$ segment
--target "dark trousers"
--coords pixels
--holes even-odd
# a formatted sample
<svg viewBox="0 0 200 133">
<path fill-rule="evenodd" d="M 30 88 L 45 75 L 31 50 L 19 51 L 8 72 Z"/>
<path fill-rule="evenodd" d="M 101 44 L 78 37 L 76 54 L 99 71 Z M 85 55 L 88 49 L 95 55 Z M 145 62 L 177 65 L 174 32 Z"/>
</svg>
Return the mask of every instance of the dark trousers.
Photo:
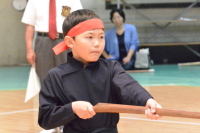
<svg viewBox="0 0 200 133">
<path fill-rule="evenodd" d="M 55 55 L 52 49 L 52 48 L 60 42 L 64 40 L 59 38 L 58 39 L 52 40 L 48 37 L 46 36 L 37 36 L 35 43 L 36 62 L 36 71 L 40 79 L 41 83 L 49 70 L 54 67 L 66 62 L 67 60 L 67 53 L 66 51 L 58 55 Z"/>
</svg>

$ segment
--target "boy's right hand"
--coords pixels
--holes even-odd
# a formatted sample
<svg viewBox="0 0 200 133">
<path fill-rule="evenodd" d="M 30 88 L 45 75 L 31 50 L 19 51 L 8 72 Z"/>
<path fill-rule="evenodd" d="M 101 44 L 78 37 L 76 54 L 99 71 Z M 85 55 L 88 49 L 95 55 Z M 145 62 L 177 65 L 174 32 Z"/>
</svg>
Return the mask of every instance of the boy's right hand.
<svg viewBox="0 0 200 133">
<path fill-rule="evenodd" d="M 92 118 L 96 113 L 95 112 L 93 109 L 93 104 L 92 106 L 89 102 L 83 101 L 75 101 L 77 102 L 72 102 L 72 109 L 73 111 L 79 118 L 86 119 Z"/>
</svg>

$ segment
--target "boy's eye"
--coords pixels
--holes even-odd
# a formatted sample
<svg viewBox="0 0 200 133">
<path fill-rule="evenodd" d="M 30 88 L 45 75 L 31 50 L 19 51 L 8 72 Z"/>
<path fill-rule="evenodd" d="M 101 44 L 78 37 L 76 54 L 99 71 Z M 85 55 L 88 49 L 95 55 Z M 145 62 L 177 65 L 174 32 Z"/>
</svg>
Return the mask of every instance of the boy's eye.
<svg viewBox="0 0 200 133">
<path fill-rule="evenodd" d="M 92 39 L 92 36 L 89 36 L 86 38 L 91 39 Z"/>
<path fill-rule="evenodd" d="M 104 39 L 104 36 L 101 36 L 101 39 Z"/>
</svg>

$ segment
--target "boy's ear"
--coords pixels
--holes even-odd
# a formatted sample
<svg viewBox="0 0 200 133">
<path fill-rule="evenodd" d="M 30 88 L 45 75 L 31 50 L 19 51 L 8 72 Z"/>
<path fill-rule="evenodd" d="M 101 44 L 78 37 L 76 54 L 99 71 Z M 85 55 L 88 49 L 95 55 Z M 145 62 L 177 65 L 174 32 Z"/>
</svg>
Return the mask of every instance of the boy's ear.
<svg viewBox="0 0 200 133">
<path fill-rule="evenodd" d="M 65 36 L 64 40 L 67 46 L 71 48 L 73 47 L 73 42 L 74 42 L 73 38 L 69 37 L 70 36 Z"/>
</svg>

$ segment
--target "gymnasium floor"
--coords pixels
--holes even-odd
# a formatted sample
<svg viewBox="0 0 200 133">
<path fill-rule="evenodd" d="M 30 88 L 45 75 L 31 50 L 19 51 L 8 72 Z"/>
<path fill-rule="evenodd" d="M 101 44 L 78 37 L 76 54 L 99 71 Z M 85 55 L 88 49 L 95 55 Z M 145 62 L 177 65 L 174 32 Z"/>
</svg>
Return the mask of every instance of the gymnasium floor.
<svg viewBox="0 0 200 133">
<path fill-rule="evenodd" d="M 156 65 L 151 67 L 156 72 L 142 73 L 130 73 L 130 75 L 136 79 L 146 89 L 147 89 L 162 106 L 163 108 L 168 109 L 174 109 L 192 111 L 200 112 L 200 65 L 192 66 L 184 66 L 180 67 L 176 65 Z M 38 101 L 37 95 L 26 103 L 24 101 L 30 67 L 2 67 L 0 70 L 0 133 L 39 133 L 42 129 L 37 125 Z M 181 118 L 171 117 L 163 117 L 159 120 L 155 121 L 147 119 L 144 115 L 132 114 L 120 114 L 121 118 L 118 126 L 119 128 L 119 133 L 200 133 L 200 120 L 198 119 Z"/>
</svg>

